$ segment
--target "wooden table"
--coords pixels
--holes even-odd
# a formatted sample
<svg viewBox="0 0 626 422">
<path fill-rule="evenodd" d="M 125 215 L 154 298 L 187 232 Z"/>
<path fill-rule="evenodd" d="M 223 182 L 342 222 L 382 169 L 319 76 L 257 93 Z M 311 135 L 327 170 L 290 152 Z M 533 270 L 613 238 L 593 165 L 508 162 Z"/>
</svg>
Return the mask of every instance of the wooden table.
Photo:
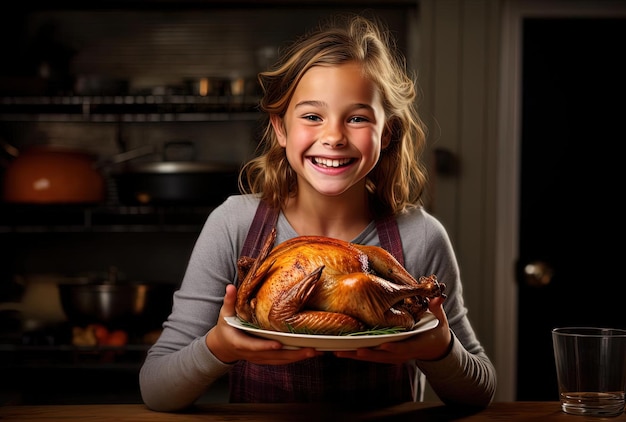
<svg viewBox="0 0 626 422">
<path fill-rule="evenodd" d="M 601 421 L 621 422 L 626 420 L 626 414 L 613 418 L 597 418 L 569 415 L 562 412 L 558 402 L 503 402 L 493 404 L 486 409 L 475 411 L 463 411 L 444 406 L 440 403 L 407 403 L 390 407 L 368 410 L 361 409 L 355 410 L 332 408 L 323 405 L 281 404 L 207 404 L 199 405 L 184 413 L 163 413 L 151 411 L 141 404 L 55 405 L 20 405 L 0 407 L 0 421 L 79 421 L 83 422 L 96 421 L 108 422 L 143 421 L 149 422 L 170 421 L 291 421 L 339 421 L 343 422 L 396 420 L 411 421 L 534 421 L 539 422 L 562 421 L 566 422 Z"/>
</svg>

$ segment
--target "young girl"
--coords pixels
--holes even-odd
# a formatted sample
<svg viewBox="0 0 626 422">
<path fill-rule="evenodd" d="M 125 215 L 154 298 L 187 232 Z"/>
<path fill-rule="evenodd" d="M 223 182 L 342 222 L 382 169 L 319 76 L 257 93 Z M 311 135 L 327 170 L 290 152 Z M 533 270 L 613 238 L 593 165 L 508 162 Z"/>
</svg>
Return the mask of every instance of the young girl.
<svg viewBox="0 0 626 422">
<path fill-rule="evenodd" d="M 425 132 L 415 109 L 415 86 L 387 30 L 374 21 L 356 15 L 342 25 L 329 25 L 303 37 L 286 50 L 274 68 L 258 75 L 265 94 L 260 107 L 270 117 L 262 141 L 263 153 L 245 165 L 242 174 L 242 194 L 230 197 L 210 214 L 194 248 L 180 289 L 175 293 L 173 309 L 163 327 L 162 335 L 149 351 L 139 377 L 144 404 L 156 411 L 176 411 L 192 405 L 217 379 L 230 372 L 230 400 L 234 402 L 331 402 L 357 404 L 391 404 L 422 399 L 425 377 L 438 397 L 446 404 L 485 406 L 492 401 L 496 383 L 494 368 L 470 325 L 463 299 L 458 265 L 449 239 L 442 225 L 420 205 L 427 179 L 420 158 L 425 146 Z M 359 244 L 389 247 L 414 277 L 433 274 L 446 286 L 447 298 L 431 299 L 429 309 L 439 321 L 438 327 L 401 341 L 351 351 L 321 352 L 311 348 L 288 350 L 276 341 L 253 337 L 227 324 L 223 318 L 235 315 L 237 261 L 240 256 L 255 257 L 266 234 L 275 226 L 277 233 L 276 244 L 300 235 L 328 236 Z"/>
</svg>

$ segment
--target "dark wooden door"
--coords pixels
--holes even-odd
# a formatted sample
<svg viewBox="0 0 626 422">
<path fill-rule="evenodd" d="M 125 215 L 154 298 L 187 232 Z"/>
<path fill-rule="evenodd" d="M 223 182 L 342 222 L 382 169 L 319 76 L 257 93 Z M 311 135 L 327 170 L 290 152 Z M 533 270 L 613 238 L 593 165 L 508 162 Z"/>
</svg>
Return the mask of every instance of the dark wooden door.
<svg viewBox="0 0 626 422">
<path fill-rule="evenodd" d="M 523 25 L 523 86 L 521 166 L 518 279 L 518 400 L 558 400 L 551 336 L 551 328 L 570 325 L 626 327 L 626 300 L 620 293 L 626 283 L 624 224 L 625 214 L 622 205 L 626 191 L 625 180 L 626 160 L 622 154 L 626 141 L 626 18 L 527 18 Z"/>
</svg>

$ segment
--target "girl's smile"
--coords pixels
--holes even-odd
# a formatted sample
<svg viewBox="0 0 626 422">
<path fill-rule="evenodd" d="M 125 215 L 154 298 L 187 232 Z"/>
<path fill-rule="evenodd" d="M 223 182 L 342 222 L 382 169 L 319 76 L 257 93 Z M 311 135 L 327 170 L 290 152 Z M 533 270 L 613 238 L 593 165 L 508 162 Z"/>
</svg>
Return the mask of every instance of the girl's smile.
<svg viewBox="0 0 626 422">
<path fill-rule="evenodd" d="M 341 167 L 347 165 L 353 161 L 353 160 L 349 158 L 341 159 L 329 159 L 321 157 L 314 157 L 310 159 L 313 163 L 313 164 L 324 167 L 335 167 L 333 168 Z"/>
</svg>

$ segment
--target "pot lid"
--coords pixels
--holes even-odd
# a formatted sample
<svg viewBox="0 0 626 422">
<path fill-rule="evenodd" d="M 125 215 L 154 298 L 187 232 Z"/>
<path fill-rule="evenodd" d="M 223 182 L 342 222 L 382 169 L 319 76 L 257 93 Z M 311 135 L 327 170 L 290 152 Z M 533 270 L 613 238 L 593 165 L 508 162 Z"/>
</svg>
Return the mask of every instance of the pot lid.
<svg viewBox="0 0 626 422">
<path fill-rule="evenodd" d="M 122 173 L 149 173 L 153 174 L 196 173 L 229 173 L 238 172 L 239 166 L 234 164 L 205 162 L 185 161 L 165 161 L 161 162 L 156 162 L 134 163 L 126 166 Z"/>
</svg>

